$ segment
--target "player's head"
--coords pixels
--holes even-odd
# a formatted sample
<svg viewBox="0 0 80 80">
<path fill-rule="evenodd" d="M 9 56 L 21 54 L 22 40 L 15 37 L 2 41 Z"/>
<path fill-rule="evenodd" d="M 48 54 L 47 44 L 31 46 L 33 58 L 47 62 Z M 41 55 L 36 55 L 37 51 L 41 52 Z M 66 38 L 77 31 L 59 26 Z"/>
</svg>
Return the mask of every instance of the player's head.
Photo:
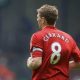
<svg viewBox="0 0 80 80">
<path fill-rule="evenodd" d="M 40 27 L 46 25 L 44 24 L 49 25 L 54 25 L 58 17 L 58 8 L 57 10 L 56 6 L 53 6 L 51 5 L 46 4 L 42 6 L 38 9 L 37 10 L 38 14 L 37 15 L 37 20 Z"/>
</svg>

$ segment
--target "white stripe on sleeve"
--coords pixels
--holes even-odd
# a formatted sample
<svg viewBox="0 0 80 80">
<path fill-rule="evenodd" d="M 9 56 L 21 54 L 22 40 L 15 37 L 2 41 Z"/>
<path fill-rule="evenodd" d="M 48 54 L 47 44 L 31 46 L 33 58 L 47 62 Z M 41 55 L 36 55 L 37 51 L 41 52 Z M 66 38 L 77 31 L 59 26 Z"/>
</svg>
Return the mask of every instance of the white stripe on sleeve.
<svg viewBox="0 0 80 80">
<path fill-rule="evenodd" d="M 44 51 L 40 48 L 33 47 L 32 52 L 37 51 L 41 51 L 42 52 Z"/>
</svg>

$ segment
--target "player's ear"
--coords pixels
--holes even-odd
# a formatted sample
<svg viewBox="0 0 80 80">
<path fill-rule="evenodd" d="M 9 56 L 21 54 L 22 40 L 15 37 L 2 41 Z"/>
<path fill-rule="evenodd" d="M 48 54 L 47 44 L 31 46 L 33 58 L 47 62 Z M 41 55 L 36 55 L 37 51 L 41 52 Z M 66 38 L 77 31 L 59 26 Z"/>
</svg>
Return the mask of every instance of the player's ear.
<svg viewBox="0 0 80 80">
<path fill-rule="evenodd" d="M 42 19 L 42 24 L 46 23 L 45 22 L 45 18 L 44 17 L 40 18 Z"/>
</svg>

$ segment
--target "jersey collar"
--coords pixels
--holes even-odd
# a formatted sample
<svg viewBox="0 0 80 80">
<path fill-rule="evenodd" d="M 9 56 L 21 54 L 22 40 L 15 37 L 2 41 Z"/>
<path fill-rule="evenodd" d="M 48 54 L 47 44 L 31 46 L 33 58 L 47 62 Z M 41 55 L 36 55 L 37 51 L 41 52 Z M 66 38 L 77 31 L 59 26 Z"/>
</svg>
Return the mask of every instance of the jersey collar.
<svg viewBox="0 0 80 80">
<path fill-rule="evenodd" d="M 42 29 L 55 29 L 57 27 L 55 26 L 46 26 Z"/>
</svg>

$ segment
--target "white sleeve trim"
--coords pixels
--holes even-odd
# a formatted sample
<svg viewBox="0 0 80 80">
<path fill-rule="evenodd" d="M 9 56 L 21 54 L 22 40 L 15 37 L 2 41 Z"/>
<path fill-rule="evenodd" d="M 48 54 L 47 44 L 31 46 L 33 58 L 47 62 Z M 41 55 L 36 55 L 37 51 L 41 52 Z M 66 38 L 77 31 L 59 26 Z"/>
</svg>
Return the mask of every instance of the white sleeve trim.
<svg viewBox="0 0 80 80">
<path fill-rule="evenodd" d="M 40 48 L 33 47 L 32 52 L 37 51 L 41 51 L 42 52 L 44 51 Z"/>
</svg>

